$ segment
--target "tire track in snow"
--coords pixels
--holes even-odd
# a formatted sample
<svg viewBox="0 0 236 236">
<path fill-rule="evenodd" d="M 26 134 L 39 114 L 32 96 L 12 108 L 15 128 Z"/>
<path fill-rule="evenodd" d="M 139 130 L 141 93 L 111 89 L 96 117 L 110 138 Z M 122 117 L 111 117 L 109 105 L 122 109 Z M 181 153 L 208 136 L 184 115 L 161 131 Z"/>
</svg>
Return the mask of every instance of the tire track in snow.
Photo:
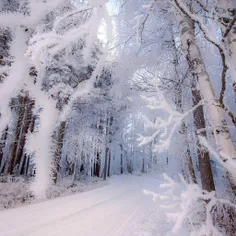
<svg viewBox="0 0 236 236">
<path fill-rule="evenodd" d="M 115 234 L 116 234 L 116 235 L 122 231 L 127 224 L 133 217 L 136 213 L 140 207 L 136 207 L 136 209 L 132 212 L 128 218 L 121 227 L 117 230 Z"/>
</svg>

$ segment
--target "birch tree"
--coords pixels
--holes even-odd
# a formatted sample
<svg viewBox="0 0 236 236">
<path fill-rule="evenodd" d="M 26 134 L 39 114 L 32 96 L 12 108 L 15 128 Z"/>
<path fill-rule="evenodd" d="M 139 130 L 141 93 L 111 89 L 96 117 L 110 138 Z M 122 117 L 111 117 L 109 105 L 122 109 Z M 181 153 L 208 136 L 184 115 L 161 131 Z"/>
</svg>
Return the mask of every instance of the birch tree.
<svg viewBox="0 0 236 236">
<path fill-rule="evenodd" d="M 222 109 L 216 96 L 213 88 L 202 57 L 199 48 L 198 48 L 194 34 L 194 30 L 193 23 L 194 21 L 185 6 L 179 1 L 175 0 L 176 5 L 180 11 L 176 16 L 179 23 L 182 48 L 189 62 L 192 72 L 193 76 L 196 80 L 198 84 L 200 92 L 205 102 L 208 116 L 210 120 L 212 127 L 214 136 L 218 151 L 220 155 L 223 162 L 225 163 L 227 171 L 229 171 L 229 176 L 233 190 L 235 187 L 235 179 L 234 174 L 230 166 L 235 164 L 236 155 L 236 151 L 231 138 L 224 115 L 224 110 Z"/>
</svg>

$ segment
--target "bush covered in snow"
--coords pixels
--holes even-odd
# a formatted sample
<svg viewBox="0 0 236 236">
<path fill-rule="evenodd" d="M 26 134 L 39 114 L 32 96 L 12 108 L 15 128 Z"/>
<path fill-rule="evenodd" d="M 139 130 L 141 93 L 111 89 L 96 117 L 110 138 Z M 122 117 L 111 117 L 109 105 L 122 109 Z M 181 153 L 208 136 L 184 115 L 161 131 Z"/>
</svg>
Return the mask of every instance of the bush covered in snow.
<svg viewBox="0 0 236 236">
<path fill-rule="evenodd" d="M 5 177 L 0 177 L 0 209 L 9 208 L 15 207 L 15 206 L 23 204 L 27 202 L 30 202 L 33 198 L 31 193 L 28 188 L 28 184 L 25 178 L 20 177 L 4 176 Z"/>
<path fill-rule="evenodd" d="M 195 184 L 187 184 L 182 178 L 180 183 L 175 181 L 164 174 L 164 177 L 167 183 L 160 185 L 160 188 L 164 189 L 164 194 L 158 194 L 145 190 L 143 191 L 147 195 L 151 195 L 154 202 L 158 201 L 158 206 L 162 200 L 162 204 L 161 208 L 165 213 L 166 217 L 164 221 L 166 225 L 168 223 L 173 226 L 168 231 L 167 235 L 190 236 L 236 236 L 236 205 L 228 200 L 217 198 L 215 192 L 208 192 L 201 189 L 199 185 Z"/>
<path fill-rule="evenodd" d="M 30 180 L 22 177 L 5 176 L 0 178 L 0 209 L 6 209 L 16 207 L 25 204 L 33 203 L 38 201 L 33 195 L 29 187 Z M 70 178 L 66 178 L 68 179 L 63 179 L 56 184 L 51 186 L 47 191 L 46 195 L 47 199 L 57 198 L 56 197 L 69 195 L 78 192 L 82 192 L 91 190 L 102 186 L 106 184 L 106 183 L 102 181 L 98 178 L 91 178 L 73 182 Z"/>
</svg>

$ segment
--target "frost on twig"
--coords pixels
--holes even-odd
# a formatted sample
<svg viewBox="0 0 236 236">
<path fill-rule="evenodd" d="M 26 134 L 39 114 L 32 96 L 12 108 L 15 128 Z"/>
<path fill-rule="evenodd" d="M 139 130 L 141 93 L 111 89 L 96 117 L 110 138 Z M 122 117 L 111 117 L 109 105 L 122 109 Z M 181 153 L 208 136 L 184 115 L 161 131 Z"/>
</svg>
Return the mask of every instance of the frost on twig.
<svg viewBox="0 0 236 236">
<path fill-rule="evenodd" d="M 143 116 L 145 127 L 149 129 L 155 130 L 151 136 L 145 137 L 140 135 L 138 139 L 140 146 L 145 145 L 157 139 L 158 139 L 157 143 L 156 143 L 154 151 L 159 152 L 166 151 L 169 147 L 171 143 L 171 140 L 177 129 L 181 124 L 182 120 L 190 113 L 194 111 L 197 107 L 203 104 L 203 100 L 198 104 L 183 114 L 179 112 L 173 107 L 169 104 L 160 90 L 159 90 L 156 97 L 150 97 L 140 96 L 148 105 L 146 106 L 150 109 L 157 111 L 160 116 L 156 117 L 154 122 L 149 119 L 145 116 Z"/>
<path fill-rule="evenodd" d="M 170 142 L 171 139 L 178 126 L 183 118 L 183 114 L 182 114 L 178 112 L 170 106 L 166 100 L 161 92 L 160 92 L 157 97 L 153 97 L 149 98 L 150 97 L 141 96 L 143 100 L 147 102 L 148 103 L 147 107 L 150 109 L 154 110 L 159 111 L 166 114 L 166 117 L 162 118 L 163 117 L 157 117 L 154 122 L 150 121 L 147 117 L 144 117 L 144 120 L 146 127 L 151 128 L 155 128 L 156 130 L 150 137 L 146 137 L 140 136 L 138 140 L 139 142 L 140 140 L 140 145 L 144 145 L 153 141 L 158 137 L 158 142 L 155 147 L 155 150 L 162 151 L 168 149 Z"/>
</svg>

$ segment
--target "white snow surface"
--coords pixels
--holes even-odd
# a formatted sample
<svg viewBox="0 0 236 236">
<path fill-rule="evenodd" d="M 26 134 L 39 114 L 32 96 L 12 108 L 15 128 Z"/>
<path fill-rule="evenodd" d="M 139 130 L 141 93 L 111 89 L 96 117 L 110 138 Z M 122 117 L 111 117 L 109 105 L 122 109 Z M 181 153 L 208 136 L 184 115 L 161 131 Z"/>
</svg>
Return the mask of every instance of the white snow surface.
<svg viewBox="0 0 236 236">
<path fill-rule="evenodd" d="M 122 236 L 144 235 L 140 231 L 140 224 L 142 221 L 141 217 L 147 220 L 147 215 L 155 209 L 155 204 L 149 196 L 144 195 L 143 190 L 153 191 L 157 191 L 160 182 L 156 177 L 142 176 L 133 176 L 118 176 L 111 179 L 109 184 L 103 187 L 88 192 L 80 193 L 65 197 L 61 197 L 56 199 L 8 210 L 0 211 L 0 236 L 66 236 L 64 235 L 72 236 L 104 236 L 108 235 L 115 236 Z M 164 217 L 161 213 L 160 218 Z"/>
</svg>

